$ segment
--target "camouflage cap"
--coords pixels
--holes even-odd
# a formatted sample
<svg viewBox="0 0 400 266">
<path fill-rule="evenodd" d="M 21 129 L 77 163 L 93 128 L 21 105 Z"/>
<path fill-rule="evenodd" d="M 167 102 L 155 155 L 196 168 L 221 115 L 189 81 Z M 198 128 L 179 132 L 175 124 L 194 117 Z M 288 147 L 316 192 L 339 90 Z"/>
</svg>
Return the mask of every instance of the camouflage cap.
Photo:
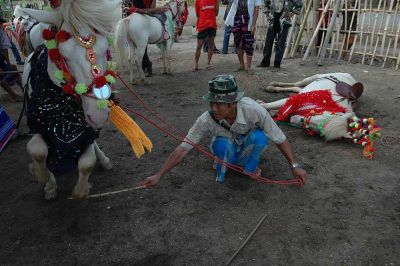
<svg viewBox="0 0 400 266">
<path fill-rule="evenodd" d="M 209 81 L 209 91 L 207 95 L 203 96 L 203 99 L 212 102 L 218 102 L 231 103 L 239 101 L 244 95 L 244 92 L 238 89 L 235 77 L 232 75 L 218 75 Z"/>
</svg>

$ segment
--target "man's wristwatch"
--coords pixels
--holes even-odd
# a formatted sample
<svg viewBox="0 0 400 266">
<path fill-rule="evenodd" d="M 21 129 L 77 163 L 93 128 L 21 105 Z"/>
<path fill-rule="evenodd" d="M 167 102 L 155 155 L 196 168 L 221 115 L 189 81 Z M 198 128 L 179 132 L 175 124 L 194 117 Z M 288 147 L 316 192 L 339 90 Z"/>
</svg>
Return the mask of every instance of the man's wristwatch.
<svg viewBox="0 0 400 266">
<path fill-rule="evenodd" d="M 291 164 L 291 168 L 293 169 L 294 168 L 303 168 L 301 164 L 297 162 L 295 162 Z"/>
</svg>

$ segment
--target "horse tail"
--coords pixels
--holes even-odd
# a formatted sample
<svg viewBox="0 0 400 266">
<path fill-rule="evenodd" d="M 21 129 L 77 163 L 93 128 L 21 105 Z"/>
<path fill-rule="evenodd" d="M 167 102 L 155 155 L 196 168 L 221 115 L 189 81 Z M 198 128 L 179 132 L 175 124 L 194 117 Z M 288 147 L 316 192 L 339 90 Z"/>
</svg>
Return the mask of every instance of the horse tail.
<svg viewBox="0 0 400 266">
<path fill-rule="evenodd" d="M 115 39 L 116 59 L 117 67 L 120 68 L 128 64 L 128 59 L 130 55 L 129 53 L 130 49 L 130 44 L 127 37 L 128 37 L 128 33 L 129 17 L 122 19 L 117 23 L 115 33 Z"/>
</svg>

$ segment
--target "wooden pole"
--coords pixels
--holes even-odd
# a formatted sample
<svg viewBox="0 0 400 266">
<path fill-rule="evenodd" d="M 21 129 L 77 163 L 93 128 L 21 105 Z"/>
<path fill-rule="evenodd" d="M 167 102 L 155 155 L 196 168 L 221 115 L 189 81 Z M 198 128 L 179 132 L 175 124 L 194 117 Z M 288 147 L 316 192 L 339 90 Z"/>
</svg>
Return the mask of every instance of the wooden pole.
<svg viewBox="0 0 400 266">
<path fill-rule="evenodd" d="M 367 36 L 365 44 L 364 51 L 362 58 L 362 62 L 360 63 L 364 64 L 365 57 L 367 48 L 369 46 L 367 46 L 369 38 L 369 35 L 367 35 Z"/>
<path fill-rule="evenodd" d="M 242 244 L 231 257 L 225 264 L 225 266 L 228 266 L 230 264 L 240 251 L 247 243 L 251 238 L 263 222 L 266 218 L 268 215 L 268 213 L 266 213 L 260 220 L 258 223 Z"/>
<path fill-rule="evenodd" d="M 384 34 L 382 38 L 381 52 L 380 52 L 383 56 L 384 50 L 385 41 L 389 25 L 390 15 L 391 14 L 387 14 L 386 16 L 386 20 L 384 30 Z M 394 8 L 393 7 L 394 0 L 391 0 L 390 2 L 389 9 L 390 11 Z M 390 43 L 391 39 L 391 37 L 389 41 Z M 383 18 L 382 19 L 383 21 Z"/>
<path fill-rule="evenodd" d="M 372 66 L 375 56 L 377 48 L 380 38 L 378 35 L 376 42 L 373 53 L 371 59 L 370 66 Z"/>
<path fill-rule="evenodd" d="M 347 36 L 346 34 L 343 40 L 342 48 L 345 47 L 346 52 L 348 51 L 348 47 L 351 33 L 353 24 L 354 22 L 355 12 L 353 11 L 350 23 L 349 28 L 345 28 L 345 31 L 347 31 Z M 342 53 L 342 51 L 340 51 L 339 55 L 338 60 L 340 60 Z M 355 4 L 355 8 L 357 6 L 358 2 L 358 0 L 356 0 Z M 346 47 L 343 46 L 345 46 L 344 44 L 346 43 Z M 354 43 L 353 41 L 353 45 L 354 47 Z M 346 40 L 347 38 L 347 42 Z"/>
<path fill-rule="evenodd" d="M 393 56 L 395 56 L 396 51 L 399 37 L 400 29 L 400 23 L 397 23 L 397 30 L 394 40 L 395 40 L 394 43 Z M 397 19 L 397 17 L 399 9 L 399 3 L 400 1 L 397 1 L 396 13 L 395 14 L 393 26 L 393 33 L 394 31 L 394 26 Z"/>
<path fill-rule="evenodd" d="M 304 63 L 308 56 L 315 39 L 322 24 L 322 22 L 332 1 L 333 0 L 328 0 L 326 5 L 324 9 L 320 19 L 317 26 L 314 31 L 314 33 L 312 36 L 306 51 L 303 57 L 301 64 L 305 64 Z"/>
<path fill-rule="evenodd" d="M 290 29 L 288 34 L 288 38 L 286 44 L 286 46 L 283 58 L 287 58 L 290 50 L 292 40 L 295 26 L 296 26 L 297 18 L 297 14 L 294 14 L 291 21 L 292 25 Z"/>
<path fill-rule="evenodd" d="M 364 24 L 366 15 L 366 11 L 368 2 L 368 0 L 365 0 L 365 1 L 363 16 L 361 24 L 360 35 L 360 41 L 359 46 L 361 49 L 362 45 L 362 40 L 364 28 Z M 360 3 L 360 9 L 361 7 L 361 1 Z M 369 16 L 370 18 L 370 15 Z"/>
<path fill-rule="evenodd" d="M 311 10 L 312 2 L 312 0 L 308 0 L 307 5 L 306 12 L 304 16 L 303 21 L 301 25 L 299 33 L 298 32 L 297 37 L 295 43 L 291 52 L 290 57 L 293 58 L 294 54 L 295 53 L 297 49 L 303 34 L 305 26 L 307 25 L 308 17 Z"/>
<path fill-rule="evenodd" d="M 386 52 L 385 56 L 383 61 L 382 68 L 384 68 L 387 58 L 391 45 L 392 40 L 390 37 L 389 42 Z"/>
<path fill-rule="evenodd" d="M 398 70 L 399 69 L 400 59 L 400 48 L 399 51 L 397 61 L 395 70 Z"/>
<path fill-rule="evenodd" d="M 343 0 L 336 0 L 336 3 L 331 17 L 325 38 L 324 37 L 323 42 L 320 55 L 319 54 L 318 64 L 319 66 L 323 66 L 322 61 L 325 60 L 326 52 L 330 39 L 332 44 L 334 41 L 335 40 L 331 39 L 333 30 L 335 25 L 336 25 L 336 18 L 340 8 L 342 1 Z"/>
<path fill-rule="evenodd" d="M 352 54 L 353 56 L 354 49 L 356 45 L 355 44 L 356 44 L 358 35 L 356 35 L 354 41 L 354 45 L 353 43 L 351 50 L 348 60 L 349 64 L 351 62 Z"/>
<path fill-rule="evenodd" d="M 379 12 L 382 0 L 379 0 L 378 7 L 378 12 L 376 13 L 373 27 L 372 32 L 370 43 L 370 52 L 372 52 L 373 46 L 373 42 L 376 26 L 379 14 Z"/>
</svg>

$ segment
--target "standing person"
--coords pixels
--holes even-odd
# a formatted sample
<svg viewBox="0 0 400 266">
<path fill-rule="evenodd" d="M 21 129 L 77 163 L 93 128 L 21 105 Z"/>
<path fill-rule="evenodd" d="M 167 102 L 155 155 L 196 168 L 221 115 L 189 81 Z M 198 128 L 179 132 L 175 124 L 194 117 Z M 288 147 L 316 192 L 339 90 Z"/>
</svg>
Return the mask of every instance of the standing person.
<svg viewBox="0 0 400 266">
<path fill-rule="evenodd" d="M 261 5 L 261 0 L 233 0 L 230 10 L 226 17 L 225 24 L 232 27 L 232 31 L 234 35 L 234 40 L 238 58 L 239 59 L 240 67 L 236 70 L 241 71 L 246 70 L 251 71 L 251 65 L 254 48 L 254 37 L 259 10 L 259 8 Z M 244 57 L 244 53 L 246 53 L 246 59 L 247 63 L 245 68 Z"/>
<path fill-rule="evenodd" d="M 258 67 L 270 67 L 270 60 L 274 41 L 277 35 L 278 37 L 278 43 L 276 48 L 276 52 L 274 62 L 274 68 L 280 68 L 284 52 L 286 45 L 286 41 L 288 33 L 289 28 L 292 26 L 291 21 L 291 17 L 295 14 L 300 14 L 302 6 L 302 0 L 265 0 L 265 13 L 268 18 L 269 22 L 269 27 L 267 33 L 264 47 L 263 52 L 263 59 Z"/>
<path fill-rule="evenodd" d="M 252 99 L 244 96 L 244 92 L 239 90 L 234 76 L 230 75 L 220 75 L 209 81 L 209 93 L 202 98 L 210 103 L 210 110 L 203 113 L 196 121 L 189 131 L 185 139 L 191 143 L 198 144 L 202 138 L 207 135 L 213 136 L 210 148 L 213 154 L 218 158 L 226 163 L 235 164 L 242 167 L 244 171 L 250 173 L 261 174 L 261 170 L 258 166 L 261 154 L 264 152 L 270 139 L 276 144 L 281 152 L 286 158 L 291 168 L 293 176 L 299 180 L 301 184 L 304 184 L 307 174 L 295 160 L 291 147 L 285 136 L 266 110 Z M 182 142 L 169 156 L 159 171 L 154 175 L 146 178 L 143 182 L 144 185 L 149 187 L 153 186 L 159 182 L 160 178 L 180 163 L 193 147 L 192 145 L 186 142 Z M 215 161 L 214 166 L 216 173 L 216 181 L 223 182 L 227 169 L 225 165 Z"/>
<path fill-rule="evenodd" d="M 227 25 L 225 25 L 224 33 L 223 46 L 222 50 L 222 54 L 227 54 L 228 52 L 229 41 L 231 32 L 232 32 L 232 27 Z M 234 0 L 229 0 L 224 15 L 223 20 L 224 18 L 224 22 L 225 21 L 228 14 L 232 5 L 232 1 Z M 236 53 L 236 49 L 235 48 L 233 53 Z"/>
<path fill-rule="evenodd" d="M 129 9 L 128 13 L 130 14 L 135 12 L 138 13 L 142 14 L 153 13 L 162 13 L 167 11 L 169 7 L 163 7 L 157 8 L 156 5 L 156 1 L 154 0 L 133 0 L 132 6 Z M 146 78 L 147 77 L 151 77 L 152 75 L 152 63 L 149 58 L 147 52 L 147 45 L 146 48 L 145 52 L 143 56 L 142 64 L 142 68 L 145 73 Z"/>
<path fill-rule="evenodd" d="M 197 18 L 197 22 L 196 25 L 198 33 L 197 36 L 197 43 L 194 61 L 193 71 L 197 71 L 199 69 L 198 64 L 201 52 L 202 47 L 204 44 L 206 38 L 207 38 L 208 48 L 207 55 L 208 53 L 207 65 L 206 69 L 212 69 L 211 61 L 215 44 L 214 41 L 216 34 L 217 27 L 216 18 L 218 16 L 219 6 L 219 0 L 195 0 L 195 10 Z"/>
</svg>

